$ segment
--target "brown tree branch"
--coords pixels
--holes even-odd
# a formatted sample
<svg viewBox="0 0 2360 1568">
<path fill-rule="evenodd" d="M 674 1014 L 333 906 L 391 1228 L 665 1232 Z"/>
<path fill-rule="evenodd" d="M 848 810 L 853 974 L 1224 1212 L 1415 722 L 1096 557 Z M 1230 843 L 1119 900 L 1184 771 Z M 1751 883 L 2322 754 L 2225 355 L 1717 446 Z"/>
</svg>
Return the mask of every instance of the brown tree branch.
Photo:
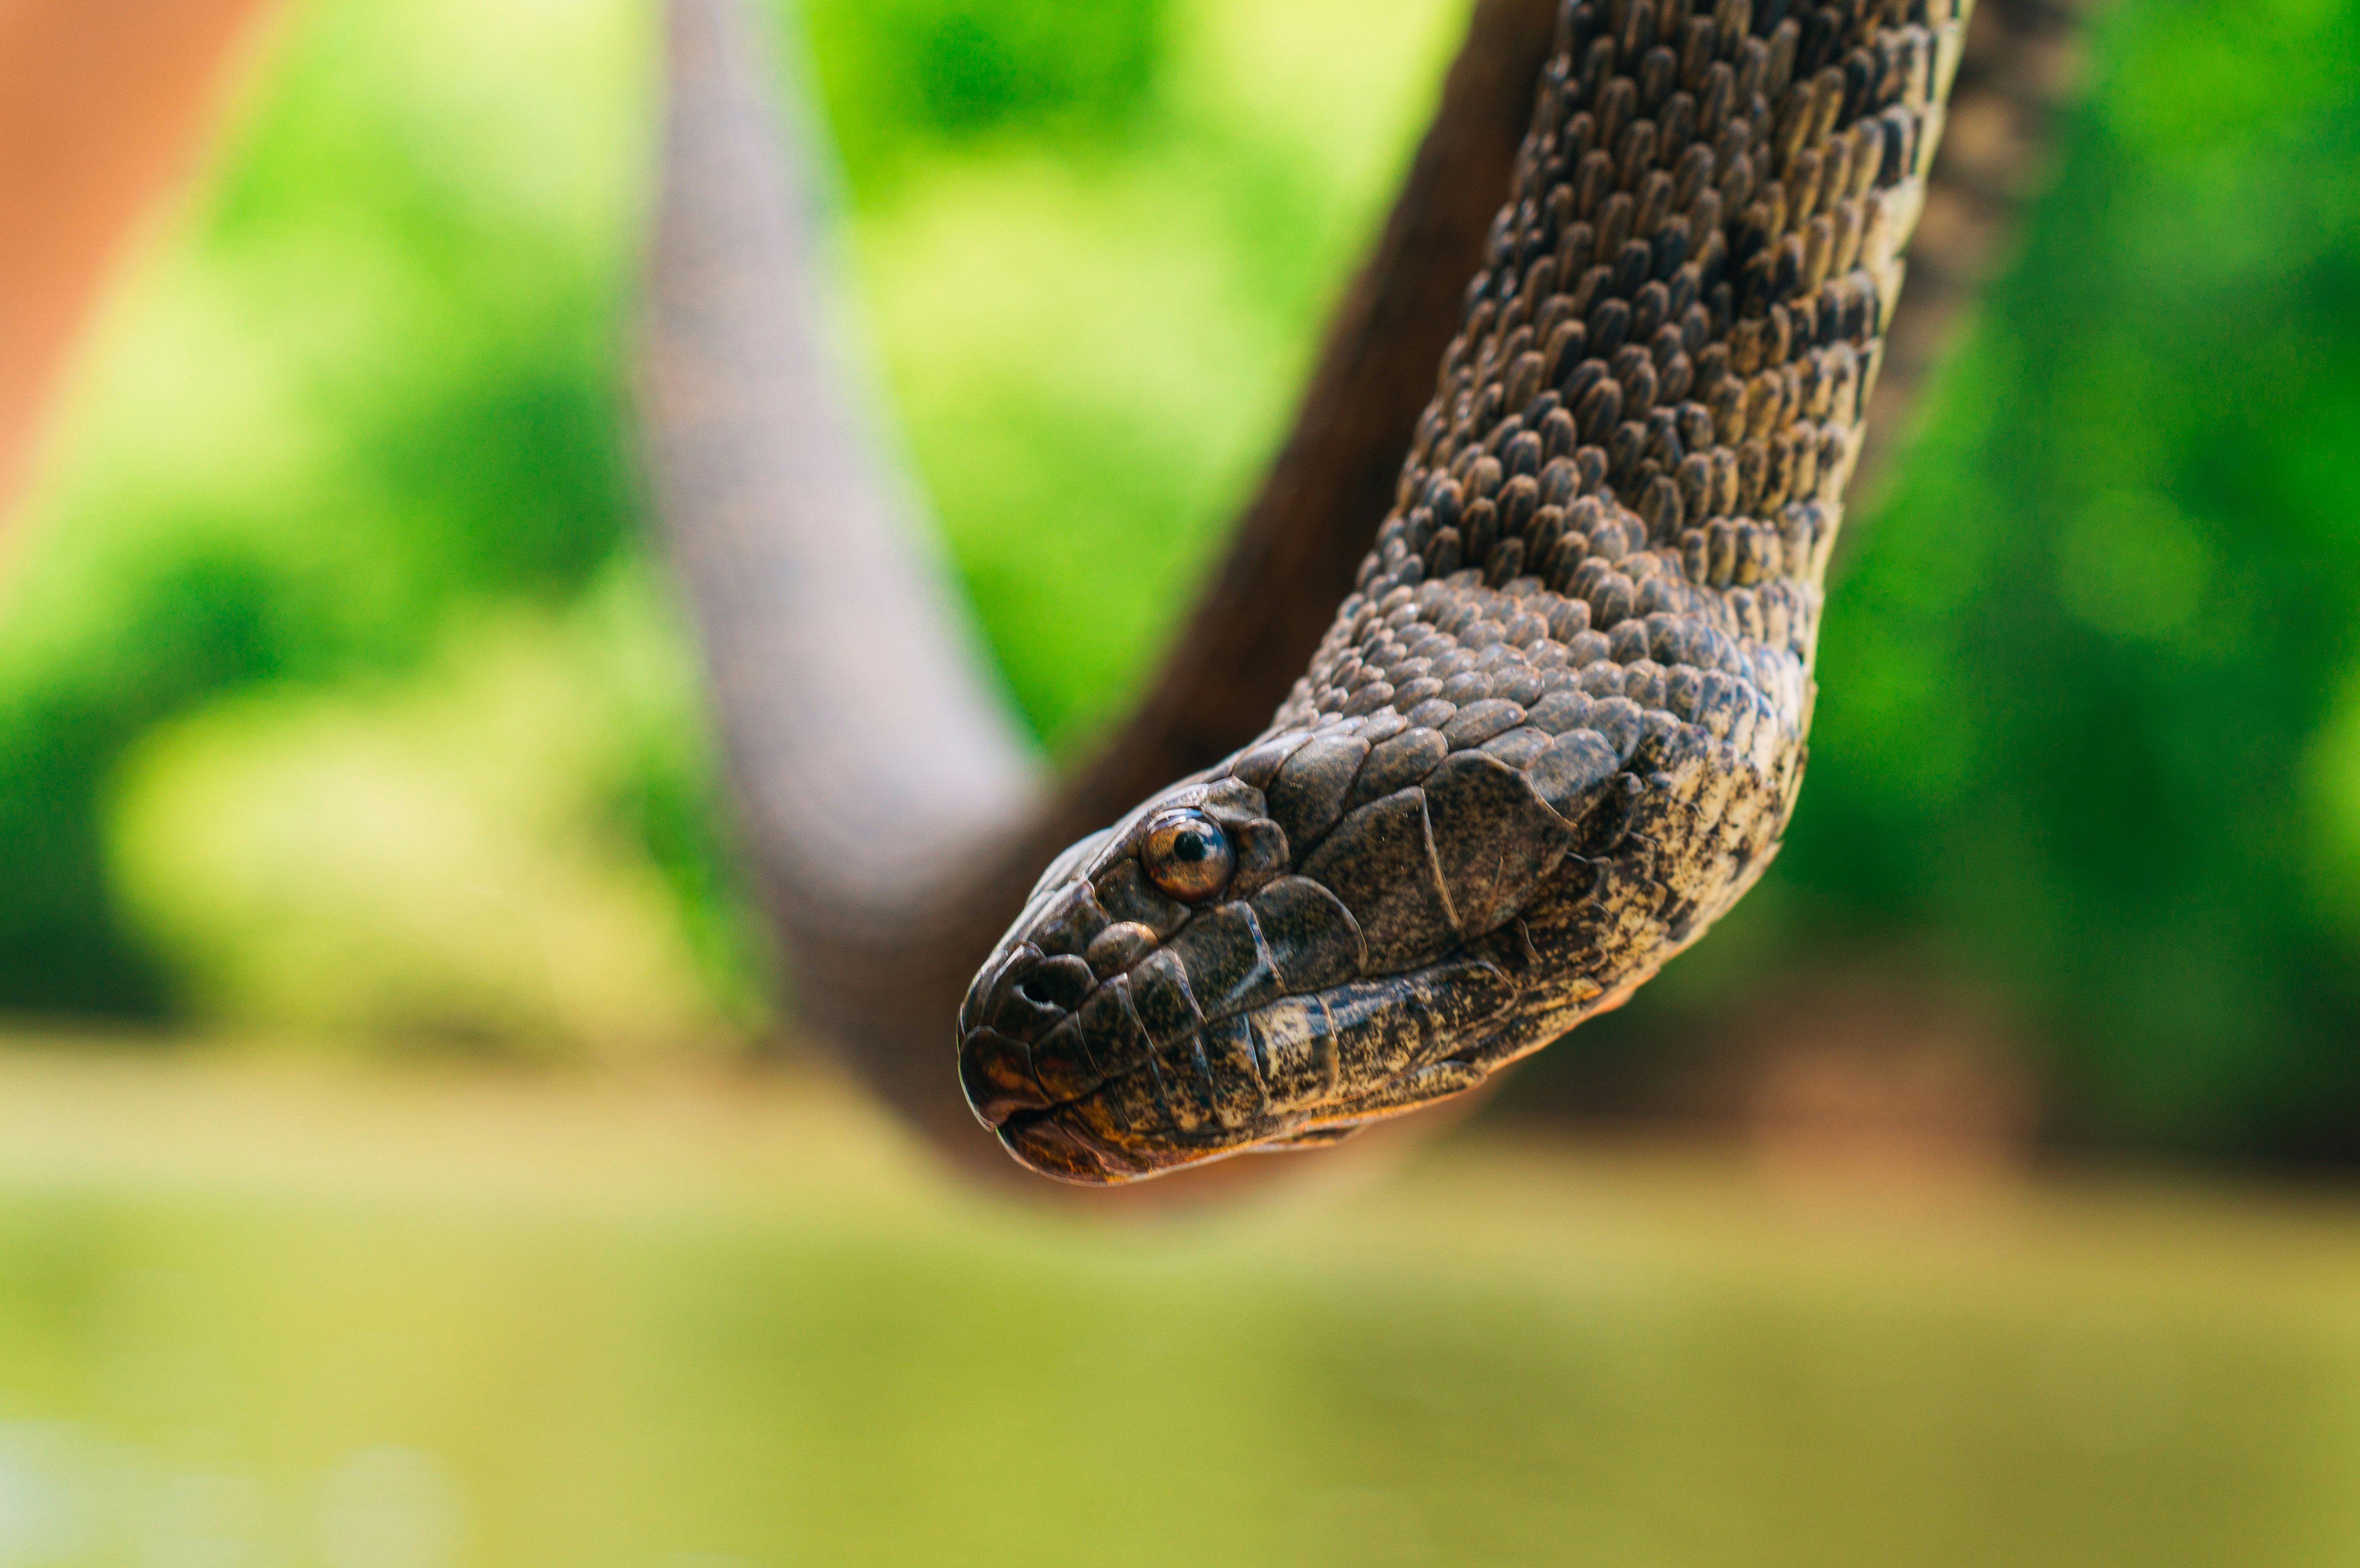
<svg viewBox="0 0 2360 1568">
<path fill-rule="evenodd" d="M 856 930 L 866 941 L 893 946 L 908 939 L 911 914 L 941 903 L 965 845 L 994 843 L 1035 812 L 1035 767 L 986 665 L 901 467 L 891 460 L 846 353 L 825 250 L 825 189 L 811 154 L 812 126 L 781 110 L 757 27 L 738 0 L 678 0 L 671 8 L 672 98 L 648 301 L 643 389 L 660 495 L 677 564 L 699 607 L 714 690 L 755 856 L 789 929 Z"/>
</svg>

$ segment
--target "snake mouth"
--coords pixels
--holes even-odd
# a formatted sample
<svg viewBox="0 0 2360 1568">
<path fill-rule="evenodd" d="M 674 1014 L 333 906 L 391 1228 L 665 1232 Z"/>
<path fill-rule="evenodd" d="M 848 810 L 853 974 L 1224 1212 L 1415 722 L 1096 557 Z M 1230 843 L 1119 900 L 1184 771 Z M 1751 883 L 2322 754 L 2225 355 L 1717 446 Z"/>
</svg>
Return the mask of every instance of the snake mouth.
<svg viewBox="0 0 2360 1568">
<path fill-rule="evenodd" d="M 1177 1167 L 1181 1160 L 1157 1160 L 1149 1150 L 1126 1149 L 1104 1138 L 1093 1137 L 1070 1125 L 1068 1118 L 1052 1111 L 1020 1114 L 995 1130 L 1005 1149 L 1022 1165 L 1039 1174 L 1076 1185 L 1113 1185 L 1144 1179 Z"/>
<path fill-rule="evenodd" d="M 1407 1111 L 1474 1086 L 1489 1071 L 1471 1058 L 1486 1024 L 1512 1000 L 1516 990 L 1502 966 L 1486 958 L 1465 958 L 1273 1000 L 1156 1034 L 1122 975 L 1098 985 L 1028 1042 L 989 1026 L 969 1029 L 960 1041 L 960 1073 L 972 1108 L 1020 1163 L 1052 1178 L 1092 1186 L 1131 1181 L 1255 1149 L 1328 1139 L 1358 1123 Z M 1018 953 L 1011 964 L 1027 972 L 1051 963 Z"/>
</svg>

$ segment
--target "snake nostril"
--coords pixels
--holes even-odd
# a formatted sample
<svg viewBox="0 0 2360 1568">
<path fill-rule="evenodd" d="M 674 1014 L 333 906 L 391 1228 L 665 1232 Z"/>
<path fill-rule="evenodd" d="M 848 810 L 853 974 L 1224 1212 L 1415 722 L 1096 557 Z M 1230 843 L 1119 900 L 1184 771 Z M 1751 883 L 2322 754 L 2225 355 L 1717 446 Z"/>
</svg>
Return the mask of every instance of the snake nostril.
<svg viewBox="0 0 2360 1568">
<path fill-rule="evenodd" d="M 1063 1010 L 1037 1001 L 1019 985 L 1011 988 L 1000 1000 L 988 1020 L 988 1027 L 1015 1039 L 1029 1041 L 1053 1027 L 1065 1016 Z"/>
<path fill-rule="evenodd" d="M 1019 981 L 1016 988 L 1019 995 L 1035 1006 L 1066 1012 L 1080 1004 L 1096 984 L 1096 976 L 1088 964 L 1077 956 L 1064 955 L 1044 959 L 1031 967 Z"/>
</svg>

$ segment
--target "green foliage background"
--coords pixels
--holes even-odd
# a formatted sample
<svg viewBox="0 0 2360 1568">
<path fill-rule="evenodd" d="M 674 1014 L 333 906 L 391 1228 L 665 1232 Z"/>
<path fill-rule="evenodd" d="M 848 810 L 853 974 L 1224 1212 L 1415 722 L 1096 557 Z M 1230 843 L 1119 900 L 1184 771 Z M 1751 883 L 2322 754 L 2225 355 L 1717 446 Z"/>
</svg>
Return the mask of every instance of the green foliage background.
<svg viewBox="0 0 2360 1568">
<path fill-rule="evenodd" d="M 508 1048 L 616 1050 L 759 1031 L 770 981 L 734 877 L 683 641 L 640 526 L 626 415 L 630 294 L 651 129 L 653 18 L 647 5 L 311 0 L 172 243 L 137 278 L 94 358 L 57 463 L 20 535 L 0 615 L 0 1004 L 18 1011 L 219 1021 Z M 1600 1036 L 1644 1041 L 1798 964 L 1910 947 L 2003 989 L 2032 1018 L 2075 1126 L 2120 1143 L 2251 1153 L 2360 1153 L 2360 697 L 2351 631 L 2360 601 L 2360 18 L 2323 0 L 2115 7 L 2098 27 L 2092 90 L 2016 271 L 1926 409 L 1926 430 L 1893 494 L 1863 517 L 1829 618 L 1811 779 L 1787 854 L 1739 917 Z M 852 255 L 910 445 L 1019 704 L 1052 747 L 1071 748 L 1121 706 L 1281 429 L 1321 320 L 1407 155 L 1464 8 L 1447 0 L 1377 9 L 1323 0 L 812 0 L 805 19 L 850 198 Z M 651 978 L 617 1039 L 564 997 L 619 942 Z M 383 752 L 417 788 L 300 836 L 301 806 Z M 561 739 L 486 749 L 518 713 L 563 712 Z M 464 764 L 497 753 L 507 774 L 555 779 L 526 804 Z M 443 854 L 472 899 L 388 874 Z M 506 870 L 450 850 L 461 841 L 519 845 Z"/>
</svg>

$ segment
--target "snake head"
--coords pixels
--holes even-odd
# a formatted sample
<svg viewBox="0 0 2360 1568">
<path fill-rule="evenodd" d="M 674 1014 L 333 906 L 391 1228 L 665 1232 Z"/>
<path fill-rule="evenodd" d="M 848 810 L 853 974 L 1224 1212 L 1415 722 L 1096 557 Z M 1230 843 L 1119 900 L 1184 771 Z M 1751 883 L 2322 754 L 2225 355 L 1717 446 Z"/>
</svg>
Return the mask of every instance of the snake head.
<svg viewBox="0 0 2360 1568">
<path fill-rule="evenodd" d="M 1498 1062 L 1489 1026 L 1511 1010 L 1532 953 L 1519 918 L 1560 875 L 1621 762 L 1611 745 L 1590 730 L 1562 746 L 1546 737 L 1548 767 L 1527 767 L 1387 715 L 1282 732 L 1139 807 L 1115 827 L 1077 843 L 1054 864 L 970 988 L 959 1018 L 961 1075 L 971 1107 L 1023 1164 L 1069 1181 L 1124 1181 L 1248 1149 L 1314 1144 L 1473 1086 Z M 1479 713 L 1460 740 L 1490 739 Z"/>
</svg>

